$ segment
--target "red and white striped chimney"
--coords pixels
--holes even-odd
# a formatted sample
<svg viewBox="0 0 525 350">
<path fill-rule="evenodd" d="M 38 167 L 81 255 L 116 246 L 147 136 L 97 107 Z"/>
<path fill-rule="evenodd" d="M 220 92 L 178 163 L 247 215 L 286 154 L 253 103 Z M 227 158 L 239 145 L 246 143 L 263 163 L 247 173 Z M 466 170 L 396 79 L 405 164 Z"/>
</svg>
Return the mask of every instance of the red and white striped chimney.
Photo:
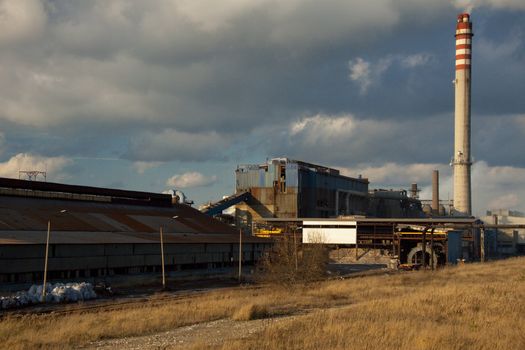
<svg viewBox="0 0 525 350">
<path fill-rule="evenodd" d="M 472 166 L 470 147 L 471 149 L 471 65 L 472 53 L 471 49 L 473 33 L 469 13 L 458 14 L 455 37 L 456 39 L 455 74 L 455 141 L 453 162 L 454 178 L 454 206 L 458 215 L 472 215 L 471 194 L 471 164 Z"/>
</svg>

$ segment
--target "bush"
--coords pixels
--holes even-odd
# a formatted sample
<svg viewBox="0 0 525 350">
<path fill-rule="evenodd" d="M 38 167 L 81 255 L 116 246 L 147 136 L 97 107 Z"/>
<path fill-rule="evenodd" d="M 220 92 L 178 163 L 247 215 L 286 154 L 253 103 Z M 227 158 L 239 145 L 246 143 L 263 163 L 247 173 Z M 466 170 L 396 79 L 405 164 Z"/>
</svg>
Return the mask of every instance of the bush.
<svg viewBox="0 0 525 350">
<path fill-rule="evenodd" d="M 284 236 L 275 243 L 271 251 L 267 252 L 266 256 L 259 260 L 257 267 L 257 274 L 256 278 L 260 281 L 287 285 L 297 283 L 301 283 L 313 281 L 321 279 L 326 276 L 327 265 L 329 260 L 328 253 L 328 249 L 322 244 L 299 244 L 295 245 L 293 238 Z"/>
<path fill-rule="evenodd" d="M 264 318 L 268 317 L 269 313 L 267 307 L 262 305 L 254 304 L 246 304 L 239 309 L 233 314 L 232 319 L 239 321 L 245 321 Z"/>
</svg>

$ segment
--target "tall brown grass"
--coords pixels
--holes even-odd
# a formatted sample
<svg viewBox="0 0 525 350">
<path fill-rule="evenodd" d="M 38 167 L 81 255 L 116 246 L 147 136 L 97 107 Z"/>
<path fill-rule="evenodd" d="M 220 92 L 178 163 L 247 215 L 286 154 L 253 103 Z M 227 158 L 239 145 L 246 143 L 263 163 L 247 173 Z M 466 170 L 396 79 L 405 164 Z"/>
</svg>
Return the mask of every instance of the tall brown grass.
<svg viewBox="0 0 525 350">
<path fill-rule="evenodd" d="M 233 314 L 232 319 L 239 321 L 247 321 L 257 319 L 265 318 L 269 316 L 268 310 L 266 306 L 257 304 L 250 303 L 242 306 Z"/>
<path fill-rule="evenodd" d="M 161 305 L 146 302 L 140 307 L 107 312 L 92 312 L 83 314 L 28 316 L 19 318 L 7 317 L 0 321 L 0 347 L 15 349 L 42 347 L 75 347 L 95 340 L 159 332 L 190 324 L 234 317 L 244 305 L 257 305 L 270 316 L 280 315 L 279 322 L 269 322 L 265 329 L 241 341 L 225 340 L 224 349 L 309 349 L 330 348 L 343 349 L 352 348 L 385 349 L 411 348 L 418 349 L 524 349 L 525 343 L 525 258 L 516 258 L 497 262 L 453 267 L 433 272 L 424 271 L 357 278 L 347 280 L 319 282 L 298 286 L 284 287 L 269 285 L 258 288 L 243 288 L 214 291 L 206 294 L 167 302 Z"/>
<path fill-rule="evenodd" d="M 393 276 L 363 278 L 359 280 L 325 283 L 310 292 L 325 300 L 335 297 L 345 296 L 349 302 L 341 307 L 322 309 L 271 325 L 248 340 L 226 342 L 223 349 L 447 349 L 525 349 L 525 258 L 519 258 L 487 264 L 475 264 L 433 272 L 424 271 Z"/>
</svg>

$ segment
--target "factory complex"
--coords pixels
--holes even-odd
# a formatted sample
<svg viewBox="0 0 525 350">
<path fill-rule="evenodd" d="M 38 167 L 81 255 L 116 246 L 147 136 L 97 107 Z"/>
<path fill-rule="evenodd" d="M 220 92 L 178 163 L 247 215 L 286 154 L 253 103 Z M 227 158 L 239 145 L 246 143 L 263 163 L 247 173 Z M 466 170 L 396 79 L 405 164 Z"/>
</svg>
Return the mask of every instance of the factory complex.
<svg viewBox="0 0 525 350">
<path fill-rule="evenodd" d="M 447 202 L 439 199 L 439 174 L 437 170 L 427 176 L 432 178 L 432 198 L 420 199 L 418 184 L 410 184 L 409 190 L 373 189 L 365 174 L 353 177 L 342 175 L 338 169 L 284 157 L 269 159 L 264 163 L 238 165 L 235 171 L 235 194 L 197 210 L 176 191 L 163 194 L 0 178 L 0 283 L 40 282 L 44 274 L 44 261 L 49 278 L 63 280 L 133 274 L 156 273 L 165 268 L 170 271 L 227 267 L 238 263 L 255 264 L 278 239 L 289 236 L 297 237 L 304 244 L 325 244 L 332 248 L 354 248 L 358 259 L 358 249 L 379 250 L 401 265 L 436 268 L 441 265 L 513 255 L 525 251 L 525 215 L 518 212 L 495 210 L 478 220 L 472 216 L 471 169 L 471 65 L 472 25 L 469 14 L 459 14 L 456 25 L 455 98 L 455 125 L 454 152 L 451 163 L 454 171 L 454 200 Z M 227 208 L 234 208 L 230 215 L 224 213 Z"/>
</svg>

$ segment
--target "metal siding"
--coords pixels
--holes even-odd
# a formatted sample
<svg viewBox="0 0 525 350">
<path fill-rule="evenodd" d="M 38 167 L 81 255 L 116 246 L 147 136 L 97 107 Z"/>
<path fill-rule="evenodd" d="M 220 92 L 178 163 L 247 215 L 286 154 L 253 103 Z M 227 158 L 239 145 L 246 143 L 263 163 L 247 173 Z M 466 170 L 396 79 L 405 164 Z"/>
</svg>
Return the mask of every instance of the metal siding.
<svg viewBox="0 0 525 350">
<path fill-rule="evenodd" d="M 0 274 L 13 273 L 36 272 L 36 271 L 40 272 L 43 271 L 44 265 L 44 258 L 38 259 L 30 258 L 32 259 L 0 259 Z"/>
<path fill-rule="evenodd" d="M 279 217 L 298 217 L 297 208 L 297 194 L 295 189 L 291 188 L 285 193 L 278 193 L 276 196 L 276 215 Z"/>
<path fill-rule="evenodd" d="M 457 263 L 457 260 L 462 258 L 462 231 L 449 231 L 447 235 L 447 257 L 448 263 L 455 264 Z"/>
<path fill-rule="evenodd" d="M 49 271 L 79 270 L 87 269 L 106 268 L 107 262 L 106 257 L 102 256 L 83 256 L 81 257 L 75 257 L 53 258 L 49 258 Z"/>
<path fill-rule="evenodd" d="M 266 175 L 266 171 L 263 169 L 259 169 L 258 172 L 258 176 L 259 180 L 256 187 L 266 187 L 266 179 L 265 181 Z"/>
<path fill-rule="evenodd" d="M 144 262 L 146 266 L 157 266 L 162 264 L 161 256 L 160 255 L 160 251 L 159 254 L 147 255 L 144 256 Z"/>
<path fill-rule="evenodd" d="M 116 268 L 135 267 L 144 266 L 144 255 L 127 255 L 123 256 L 108 256 L 107 259 L 108 268 Z"/>
<path fill-rule="evenodd" d="M 298 168 L 297 164 L 292 163 L 288 163 L 286 166 L 286 183 L 287 189 L 291 187 L 295 187 L 294 188 L 298 187 L 299 181 Z"/>
<path fill-rule="evenodd" d="M 5 259 L 18 258 L 22 259 L 33 258 L 39 258 L 44 259 L 45 255 L 45 245 L 19 245 L 14 250 L 12 245 L 0 245 L 0 259 Z"/>
<path fill-rule="evenodd" d="M 132 255 L 133 253 L 133 245 L 131 244 L 105 244 L 104 247 L 104 254 L 108 256 L 115 255 Z"/>
<path fill-rule="evenodd" d="M 98 256 L 102 256 L 105 254 L 104 245 L 87 244 L 89 245 L 65 245 L 59 244 L 57 245 L 53 245 L 52 249 L 50 249 L 53 254 L 53 257 L 59 258 L 62 257 L 75 257 Z"/>
</svg>

